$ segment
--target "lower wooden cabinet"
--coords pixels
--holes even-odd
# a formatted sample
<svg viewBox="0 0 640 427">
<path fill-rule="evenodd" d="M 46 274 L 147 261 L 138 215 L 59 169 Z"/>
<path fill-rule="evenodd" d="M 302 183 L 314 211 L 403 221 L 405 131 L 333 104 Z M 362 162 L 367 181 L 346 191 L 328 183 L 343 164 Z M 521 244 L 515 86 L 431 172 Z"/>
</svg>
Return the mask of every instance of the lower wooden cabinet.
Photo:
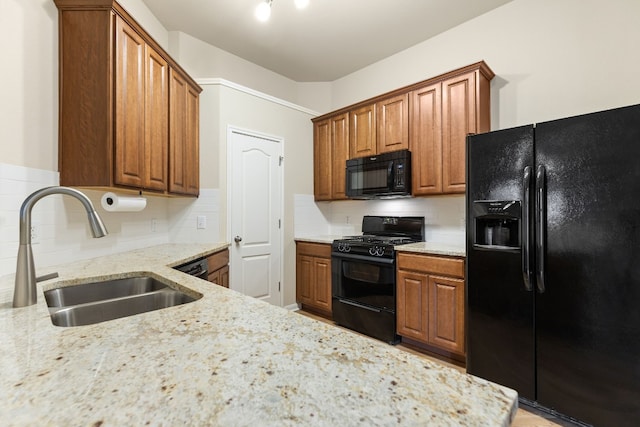
<svg viewBox="0 0 640 427">
<path fill-rule="evenodd" d="M 400 252 L 397 256 L 397 333 L 404 337 L 425 345 L 431 350 L 457 358 L 465 358 L 465 325 L 464 302 L 465 297 L 464 264 L 463 258 L 414 254 Z"/>
<path fill-rule="evenodd" d="M 331 295 L 331 245 L 327 244 L 302 242 L 296 242 L 296 301 L 301 304 L 305 310 L 309 310 L 330 318 L 332 314 Z"/>
<path fill-rule="evenodd" d="M 207 258 L 209 271 L 208 277 L 208 281 L 224 287 L 229 288 L 229 253 L 228 248 L 224 250 L 213 254 Z"/>
</svg>

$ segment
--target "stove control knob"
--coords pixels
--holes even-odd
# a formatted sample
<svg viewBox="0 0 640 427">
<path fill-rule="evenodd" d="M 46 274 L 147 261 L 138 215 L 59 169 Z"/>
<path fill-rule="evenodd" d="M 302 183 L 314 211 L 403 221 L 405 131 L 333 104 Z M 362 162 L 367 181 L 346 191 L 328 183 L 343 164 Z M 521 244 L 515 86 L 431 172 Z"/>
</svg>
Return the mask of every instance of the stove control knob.
<svg viewBox="0 0 640 427">
<path fill-rule="evenodd" d="M 348 243 L 341 242 L 339 243 L 338 244 L 338 251 L 343 252 L 349 252 L 351 249 Z"/>
<path fill-rule="evenodd" d="M 376 254 L 376 247 L 373 246 L 369 248 L 369 251 L 368 251 L 371 256 L 375 256 Z"/>
<path fill-rule="evenodd" d="M 379 256 L 383 256 L 384 254 L 384 247 L 379 247 L 377 248 L 376 249 L 376 255 Z"/>
</svg>

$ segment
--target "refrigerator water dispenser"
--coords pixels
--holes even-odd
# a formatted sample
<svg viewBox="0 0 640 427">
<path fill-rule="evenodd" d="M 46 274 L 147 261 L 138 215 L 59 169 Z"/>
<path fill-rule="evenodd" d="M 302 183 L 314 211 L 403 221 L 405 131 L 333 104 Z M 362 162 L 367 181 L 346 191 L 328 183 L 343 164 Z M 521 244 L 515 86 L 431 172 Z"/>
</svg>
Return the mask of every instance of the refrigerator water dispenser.
<svg viewBox="0 0 640 427">
<path fill-rule="evenodd" d="M 520 201 L 514 200 L 505 201 L 485 200 L 473 201 L 473 212 L 474 234 L 473 239 L 474 247 L 485 249 L 504 250 L 520 250 L 520 233 L 521 205 Z"/>
</svg>

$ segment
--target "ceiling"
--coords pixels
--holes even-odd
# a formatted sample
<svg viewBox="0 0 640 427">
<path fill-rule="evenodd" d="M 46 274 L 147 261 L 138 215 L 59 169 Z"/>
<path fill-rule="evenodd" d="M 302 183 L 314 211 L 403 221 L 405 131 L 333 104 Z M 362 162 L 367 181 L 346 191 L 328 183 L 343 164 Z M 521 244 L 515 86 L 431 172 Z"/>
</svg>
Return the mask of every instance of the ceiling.
<svg viewBox="0 0 640 427">
<path fill-rule="evenodd" d="M 180 31 L 298 82 L 332 81 L 421 42 L 510 1 L 504 0 L 312 0 L 306 9 L 296 10 L 293 0 L 273 0 L 270 20 L 264 23 L 257 21 L 253 13 L 260 0 L 142 0 L 168 31 Z"/>
</svg>

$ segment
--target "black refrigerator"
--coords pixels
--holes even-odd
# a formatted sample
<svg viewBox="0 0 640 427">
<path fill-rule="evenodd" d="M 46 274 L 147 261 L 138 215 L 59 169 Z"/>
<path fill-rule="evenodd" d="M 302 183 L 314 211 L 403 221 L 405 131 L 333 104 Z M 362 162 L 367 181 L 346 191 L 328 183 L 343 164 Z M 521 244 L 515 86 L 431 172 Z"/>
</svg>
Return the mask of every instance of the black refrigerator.
<svg viewBox="0 0 640 427">
<path fill-rule="evenodd" d="M 523 402 L 587 424 L 599 426 L 640 426 L 640 104 L 532 125 L 469 136 L 467 140 L 466 246 L 467 250 L 466 280 L 467 372 L 515 389 Z"/>
</svg>

